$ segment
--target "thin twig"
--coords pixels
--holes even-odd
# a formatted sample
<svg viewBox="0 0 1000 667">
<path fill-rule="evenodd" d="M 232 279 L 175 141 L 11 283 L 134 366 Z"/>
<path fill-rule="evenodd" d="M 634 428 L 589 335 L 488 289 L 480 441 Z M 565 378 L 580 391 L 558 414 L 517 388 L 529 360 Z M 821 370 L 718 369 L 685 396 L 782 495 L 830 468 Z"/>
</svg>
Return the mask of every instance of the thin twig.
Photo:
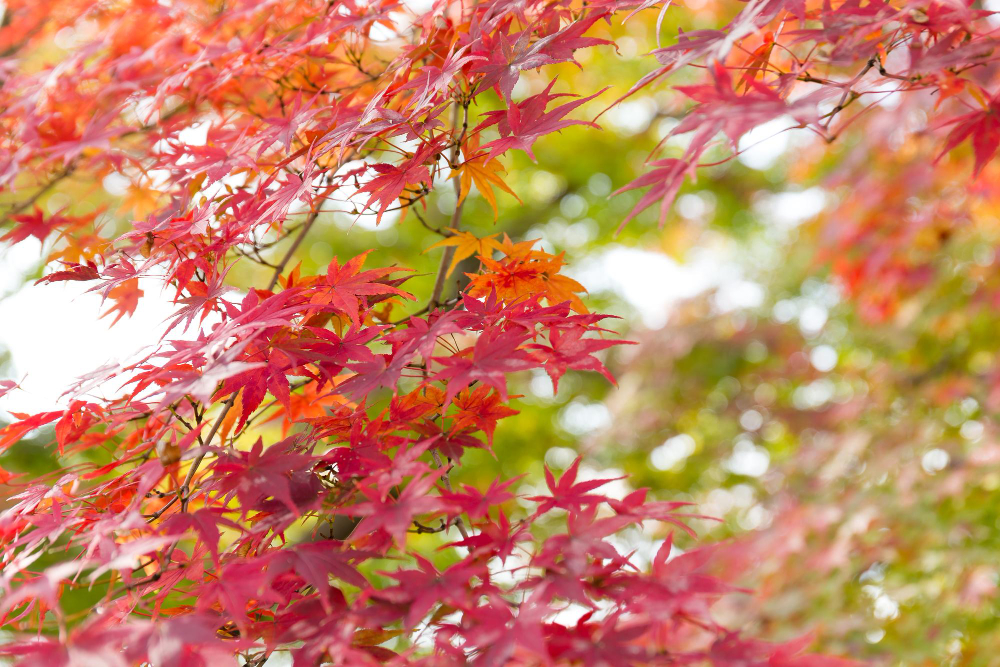
<svg viewBox="0 0 1000 667">
<path fill-rule="evenodd" d="M 148 522 L 155 521 L 179 499 L 182 505 L 181 511 L 186 511 L 190 492 L 190 485 L 201 464 L 207 453 L 204 449 L 193 461 L 184 481 L 174 497 L 163 507 L 149 517 Z M 221 413 L 212 427 L 204 442 L 206 447 L 210 445 L 236 399 L 237 393 L 233 393 L 225 403 Z"/>
<path fill-rule="evenodd" d="M 76 166 L 76 162 L 72 162 L 30 197 L 23 201 L 15 205 L 4 213 L 5 218 L 18 214 L 29 208 L 33 205 L 60 182 L 72 174 Z"/>
<path fill-rule="evenodd" d="M 179 499 L 181 503 L 181 511 L 186 512 L 190 496 L 190 485 L 208 451 L 203 450 L 193 461 L 184 481 L 177 494 L 168 504 L 152 515 L 151 521 L 162 516 L 163 512 L 171 506 Z M 319 214 L 319 209 L 311 212 L 305 222 L 301 227 L 295 240 L 275 269 L 267 289 L 272 290 L 277 283 L 284 269 L 308 233 Z M 222 411 L 205 440 L 205 445 L 209 446 L 235 402 L 238 392 L 234 392 L 223 406 Z M 165 561 L 169 560 L 176 542 L 168 551 Z"/>
<path fill-rule="evenodd" d="M 432 227 L 422 216 L 415 207 L 411 210 L 423 226 L 430 231 L 446 238 L 453 236 L 453 233 L 443 229 Z"/>
<path fill-rule="evenodd" d="M 300 229 L 299 233 L 286 253 L 279 263 L 275 266 L 275 270 L 267 288 L 268 291 L 272 290 L 277 284 L 282 273 L 307 235 L 311 227 L 318 217 L 319 213 L 319 208 L 311 212 Z"/>
<path fill-rule="evenodd" d="M 442 256 L 431 298 L 428 304 L 428 310 L 432 310 L 439 304 L 444 288 L 448 270 L 456 250 L 455 246 L 447 246 Z M 457 128 L 460 105 L 464 112 L 462 130 L 456 141 L 452 144 L 449 161 L 454 166 L 458 156 L 459 148 L 468 128 L 468 101 L 454 107 L 453 122 L 453 127 Z M 461 190 L 461 179 L 455 178 L 453 182 L 456 198 L 456 206 L 450 220 L 449 227 L 455 231 L 459 228 L 464 202 Z"/>
<path fill-rule="evenodd" d="M 181 504 L 180 512 L 187 512 L 190 497 L 192 481 L 208 451 L 203 449 L 193 461 L 183 483 L 179 488 L 175 497 L 149 519 L 148 522 L 152 522 L 179 499 Z M 225 403 L 221 413 L 213 425 L 205 441 L 205 447 L 209 446 L 235 402 L 238 392 L 234 392 Z M 158 578 L 159 573 L 170 563 L 173 552 L 179 544 L 179 540 L 175 540 L 163 555 L 160 571 L 154 575 Z"/>
<path fill-rule="evenodd" d="M 428 305 L 415 312 L 409 314 L 397 321 L 389 322 L 389 326 L 397 326 L 409 321 L 412 317 L 417 317 L 426 313 L 430 310 L 430 306 Z M 448 306 L 458 302 L 459 298 L 457 297 L 451 297 L 437 305 Z"/>
<path fill-rule="evenodd" d="M 455 519 L 454 523 L 465 541 L 469 539 L 469 535 L 464 525 L 463 518 L 459 516 Z M 451 467 L 450 466 L 446 469 L 442 478 L 446 489 L 450 493 L 452 492 L 452 488 L 450 480 L 450 473 Z M 444 467 L 439 454 L 437 450 L 432 450 L 431 453 L 437 467 L 440 469 Z"/>
<path fill-rule="evenodd" d="M 2 214 L 4 219 L 8 219 L 10 216 L 19 214 L 33 205 L 62 181 L 73 174 L 79 165 L 79 160 L 73 160 L 68 164 L 48 182 L 27 199 L 14 205 Z M 144 133 L 161 126 L 163 122 L 182 111 L 187 106 L 182 104 L 161 117 L 157 122 L 126 131 L 120 134 L 118 138 L 122 138 Z"/>
</svg>

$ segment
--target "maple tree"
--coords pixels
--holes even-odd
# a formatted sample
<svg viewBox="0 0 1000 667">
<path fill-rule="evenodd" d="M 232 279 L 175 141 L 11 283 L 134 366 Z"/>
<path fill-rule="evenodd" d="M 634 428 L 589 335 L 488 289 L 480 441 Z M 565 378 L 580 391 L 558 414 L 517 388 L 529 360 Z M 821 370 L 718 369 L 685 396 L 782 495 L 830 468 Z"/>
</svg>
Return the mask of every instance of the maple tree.
<svg viewBox="0 0 1000 667">
<path fill-rule="evenodd" d="M 590 50 L 612 48 L 613 27 L 641 16 L 660 27 L 667 12 L 684 17 L 685 8 L 636 0 L 436 2 L 422 10 L 389 0 L 98 3 L 68 0 L 47 5 L 14 0 L 3 8 L 0 185 L 7 200 L 5 243 L 52 242 L 44 283 L 78 282 L 112 302 L 105 315 L 129 317 L 157 284 L 176 305 L 159 345 L 125 366 L 102 367 L 69 388 L 66 408 L 20 415 L 0 432 L 1 450 L 50 425 L 60 461 L 56 472 L 35 478 L 0 471 L 9 493 L 0 520 L 4 629 L 17 635 L 0 649 L 23 664 L 264 664 L 274 652 L 289 652 L 296 664 L 699 664 L 835 665 L 845 660 L 804 653 L 811 637 L 771 643 L 716 622 L 710 607 L 741 590 L 710 570 L 712 546 L 676 552 L 669 530 L 688 532 L 700 513 L 683 501 L 649 500 L 643 488 L 618 499 L 607 488 L 615 479 L 581 479 L 579 458 L 558 475 L 547 468 L 538 496 L 516 494 L 513 478 L 453 487 L 450 476 L 470 450 L 491 450 L 498 422 L 518 414 L 507 381 L 524 370 L 546 373 L 555 389 L 568 371 L 590 371 L 611 379 L 604 351 L 626 344 L 584 301 L 582 284 L 563 273 L 566 256 L 505 232 L 478 236 L 462 227 L 472 185 L 499 218 L 498 191 L 517 197 L 502 164 L 555 132 L 598 128 L 600 119 L 582 115 L 596 104 L 611 110 L 677 74 L 704 80 L 671 87 L 691 102 L 633 181 L 617 184 L 622 197 L 644 187 L 622 227 L 654 206 L 661 225 L 685 183 L 740 154 L 742 138 L 759 126 L 781 119 L 832 144 L 866 119 L 917 110 L 930 154 L 906 188 L 935 183 L 968 141 L 974 154 L 968 177 L 988 172 L 998 146 L 992 13 L 963 2 L 820 2 L 759 0 L 739 4 L 721 30 L 682 30 L 673 44 L 654 49 L 647 73 L 616 99 L 602 88 L 557 93 L 555 71 Z M 879 279 L 891 279 L 901 294 L 927 281 L 927 265 L 899 256 L 915 244 L 912 232 L 884 221 L 886 203 L 846 199 L 833 250 L 834 270 L 876 321 L 897 312 Z M 425 250 L 442 256 L 426 295 L 403 265 L 371 266 L 368 252 L 338 254 L 313 276 L 295 264 L 296 254 L 323 218 L 336 212 L 384 224 L 388 214 L 444 237 Z M 129 224 L 114 240 L 102 234 L 103 212 L 41 207 L 70 183 L 100 184 L 111 176 L 128 182 L 120 210 Z M 616 548 L 612 536 L 633 527 L 666 532 L 650 562 Z M 435 226 L 425 216 L 429 198 L 450 187 L 456 200 L 448 220 Z M 240 295 L 228 277 L 250 264 L 259 279 Z M 517 85 L 531 69 L 549 77 L 539 92 L 524 95 Z M 84 615 L 68 613 L 66 602 L 74 593 L 94 602 Z M 902 190 L 888 202 L 907 213 L 917 193 Z M 946 225 L 961 226 L 961 212 L 941 211 Z M 264 427 L 281 419 L 281 437 Z"/>
</svg>

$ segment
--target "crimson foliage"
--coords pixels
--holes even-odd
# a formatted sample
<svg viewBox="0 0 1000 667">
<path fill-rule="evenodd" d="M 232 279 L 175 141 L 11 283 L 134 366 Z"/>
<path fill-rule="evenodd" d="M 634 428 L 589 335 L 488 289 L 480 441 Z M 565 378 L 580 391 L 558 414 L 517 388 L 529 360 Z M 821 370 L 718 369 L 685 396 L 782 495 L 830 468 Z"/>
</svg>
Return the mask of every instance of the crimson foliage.
<svg viewBox="0 0 1000 667">
<path fill-rule="evenodd" d="M 513 414 L 506 380 L 511 373 L 542 368 L 555 384 L 570 369 L 607 375 L 601 351 L 622 343 L 580 301 L 581 285 L 559 273 L 564 260 L 525 241 L 478 239 L 460 230 L 463 202 L 473 182 L 496 211 L 495 187 L 508 192 L 498 159 L 570 126 L 596 124 L 576 117 L 593 97 L 556 93 L 554 80 L 540 93 L 514 99 L 520 72 L 573 62 L 576 50 L 613 45 L 597 32 L 656 5 L 655 0 L 438 1 L 421 13 L 391 0 L 9 2 L 0 36 L 0 187 L 21 197 L 7 211 L 10 243 L 61 236 L 60 266 L 42 281 L 81 281 L 113 302 L 117 322 L 144 298 L 139 279 L 166 287 L 178 308 L 157 348 L 131 366 L 100 368 L 71 389 L 69 409 L 24 416 L 0 432 L 1 449 L 50 424 L 64 468 L 48 478 L 7 480 L 17 490 L 0 517 L 4 628 L 16 633 L 44 632 L 1 648 L 27 665 L 216 665 L 241 659 L 259 666 L 274 650 L 290 650 L 296 664 L 654 664 L 825 665 L 840 660 L 798 655 L 808 640 L 771 645 L 717 625 L 708 612 L 713 601 L 736 590 L 706 572 L 709 548 L 672 556 L 668 539 L 647 566 L 609 540 L 624 527 L 665 523 L 687 530 L 683 503 L 647 501 L 645 489 L 618 500 L 603 493 L 608 480 L 581 480 L 577 462 L 518 511 L 511 480 L 453 489 L 448 474 L 469 448 L 489 448 L 497 421 Z M 997 53 L 986 13 L 964 2 L 749 0 L 724 29 L 686 32 L 652 54 L 658 63 L 630 94 L 685 68 L 705 66 L 705 83 L 676 87 L 695 103 L 671 133 L 692 136 L 680 155 L 654 152 L 647 172 L 621 189 L 647 188 L 627 220 L 654 205 L 663 221 L 676 194 L 722 135 L 732 147 L 753 127 L 783 117 L 832 141 L 855 117 L 841 120 L 851 104 L 894 92 L 953 98 L 970 106 L 960 114 L 941 105 L 942 151 L 971 140 L 977 173 L 997 150 L 996 98 L 973 78 Z M 413 301 L 403 267 L 365 267 L 366 254 L 333 260 L 324 275 L 302 275 L 290 262 L 320 215 L 335 210 L 381 217 L 400 208 L 418 218 L 427 196 L 450 176 L 459 203 L 439 245 L 445 252 L 429 303 L 399 320 L 390 315 Z M 93 232 L 94 216 L 49 215 L 35 204 L 72 178 L 98 179 L 111 173 L 157 175 L 156 196 L 133 178 L 134 222 L 114 243 Z M 98 28 L 53 65 L 41 65 L 52 34 L 82 18 Z M 271 279 L 240 296 L 225 282 L 234 264 L 250 260 L 269 266 Z M 65 617 L 60 601 L 72 589 L 106 589 L 98 607 L 83 622 Z M 413 546 L 412 533 L 446 534 L 451 563 L 444 567 Z M 449 276 L 462 258 L 479 259 L 460 295 L 446 299 Z M 275 442 L 250 435 L 262 419 L 283 419 L 285 438 Z M 273 263 L 260 252 L 287 237 L 291 247 Z M 125 386 L 115 399 L 93 398 L 112 379 Z"/>
</svg>

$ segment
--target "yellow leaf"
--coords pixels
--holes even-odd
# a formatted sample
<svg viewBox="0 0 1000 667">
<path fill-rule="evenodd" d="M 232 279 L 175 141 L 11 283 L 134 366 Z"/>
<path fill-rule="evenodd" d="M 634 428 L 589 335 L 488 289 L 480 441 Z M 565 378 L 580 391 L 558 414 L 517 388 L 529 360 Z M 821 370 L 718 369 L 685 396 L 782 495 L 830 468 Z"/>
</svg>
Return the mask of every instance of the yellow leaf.
<svg viewBox="0 0 1000 667">
<path fill-rule="evenodd" d="M 557 304 L 569 301 L 572 310 L 579 313 L 587 313 L 588 311 L 581 299 L 575 294 L 586 292 L 586 288 L 578 282 L 566 276 L 559 274 L 554 274 L 547 277 L 545 295 L 546 298 L 550 304 Z"/>
<path fill-rule="evenodd" d="M 242 412 L 242 395 L 243 393 L 242 388 L 237 395 L 235 400 L 231 408 L 223 419 L 220 431 L 220 435 L 222 442 L 226 439 L 235 425 L 237 416 Z"/>
<path fill-rule="evenodd" d="M 119 211 L 125 211 L 130 210 L 134 218 L 138 220 L 144 219 L 147 214 L 159 208 L 159 201 L 162 193 L 152 188 L 145 187 L 141 185 L 132 184 L 123 198 Z"/>
<path fill-rule="evenodd" d="M 497 159 L 486 163 L 486 155 L 467 160 L 451 178 L 461 175 L 459 204 L 464 200 L 474 182 L 481 195 L 487 200 L 493 210 L 495 219 L 498 217 L 498 210 L 493 189 L 494 185 L 521 201 L 517 196 L 506 184 L 499 175 L 504 169 Z"/>
<path fill-rule="evenodd" d="M 981 105 L 983 109 L 989 109 L 989 102 L 977 86 L 968 86 L 968 91 L 973 98 Z"/>
<path fill-rule="evenodd" d="M 190 196 L 193 196 L 200 191 L 207 177 L 207 172 L 203 172 L 195 177 L 191 180 L 188 187 Z"/>
<path fill-rule="evenodd" d="M 353 644 L 360 647 L 369 646 L 375 646 L 395 637 L 402 634 L 403 630 L 397 629 L 371 629 L 365 628 L 356 631 L 353 638 Z"/>
<path fill-rule="evenodd" d="M 446 277 L 450 275 L 461 261 L 473 255 L 489 256 L 492 250 L 500 248 L 499 244 L 494 240 L 495 234 L 480 239 L 468 232 L 464 232 L 449 228 L 452 233 L 449 237 L 430 246 L 425 252 L 442 247 L 455 247 L 455 253 L 451 264 L 447 272 Z"/>
</svg>

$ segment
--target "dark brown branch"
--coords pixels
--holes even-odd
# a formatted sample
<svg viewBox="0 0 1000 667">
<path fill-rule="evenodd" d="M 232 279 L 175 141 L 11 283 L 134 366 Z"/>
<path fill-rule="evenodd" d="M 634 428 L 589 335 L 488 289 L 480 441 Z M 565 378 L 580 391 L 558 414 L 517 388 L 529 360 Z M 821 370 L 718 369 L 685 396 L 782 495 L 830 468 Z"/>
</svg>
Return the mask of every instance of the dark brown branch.
<svg viewBox="0 0 1000 667">
<path fill-rule="evenodd" d="M 428 304 L 428 310 L 435 308 L 439 303 L 443 292 L 448 270 L 456 250 L 455 246 L 446 246 L 443 254 L 430 300 Z M 464 101 L 461 105 L 463 112 L 462 130 L 456 141 L 452 144 L 449 161 L 453 168 L 456 163 L 460 146 L 468 128 L 468 113 L 469 101 Z M 456 206 L 450 220 L 449 227 L 455 231 L 459 228 L 464 202 L 461 190 L 461 179 L 455 178 L 454 187 L 456 198 Z M 457 127 L 459 110 L 459 104 L 454 107 L 453 127 Z"/>
<path fill-rule="evenodd" d="M 275 267 L 274 273 L 268 285 L 267 290 L 272 290 L 277 284 L 282 273 L 307 235 L 319 214 L 319 208 L 310 213 L 300 230 L 298 235 L 293 242 L 286 253 L 280 261 Z"/>
</svg>

